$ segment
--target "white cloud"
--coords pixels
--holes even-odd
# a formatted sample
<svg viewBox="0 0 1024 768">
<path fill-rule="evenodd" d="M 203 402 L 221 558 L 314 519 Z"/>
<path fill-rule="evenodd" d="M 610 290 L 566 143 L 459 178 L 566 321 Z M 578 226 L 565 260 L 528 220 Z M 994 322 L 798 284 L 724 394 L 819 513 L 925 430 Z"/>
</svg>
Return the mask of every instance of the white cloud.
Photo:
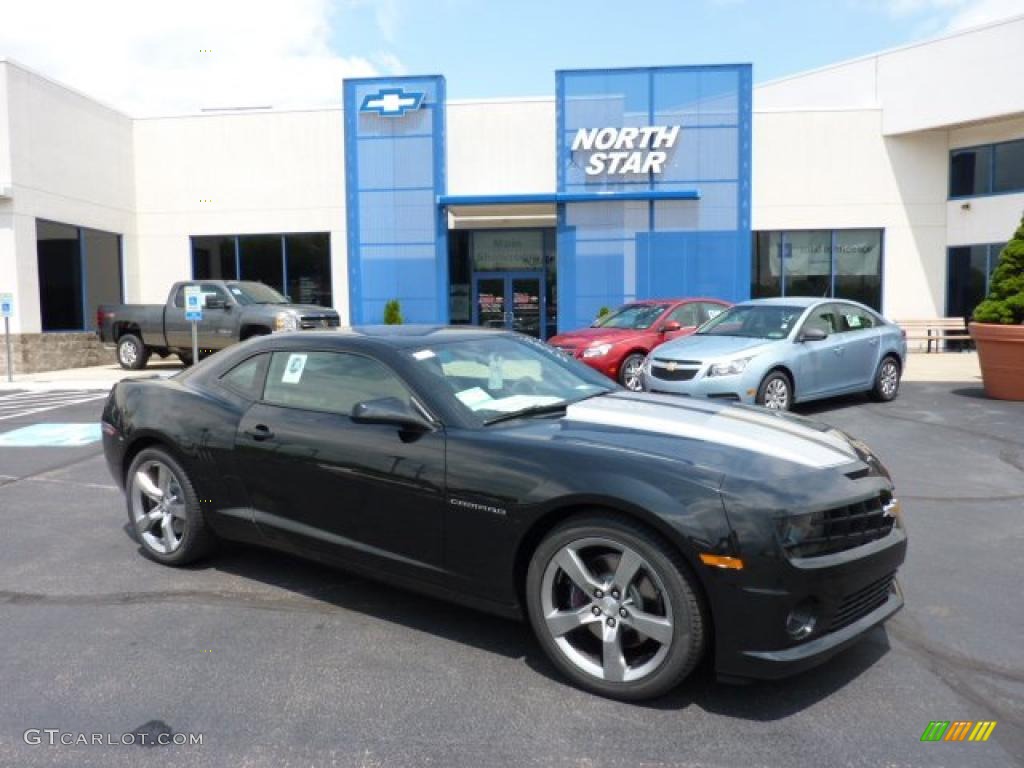
<svg viewBox="0 0 1024 768">
<path fill-rule="evenodd" d="M 899 17 L 912 16 L 926 16 L 925 25 L 930 32 L 951 32 L 996 21 L 1024 13 L 1024 3 L 1020 0 L 881 0 L 879 4 L 893 16 Z"/>
<path fill-rule="evenodd" d="M 0 29 L 0 53 L 134 115 L 170 114 L 219 107 L 269 105 L 276 107 L 313 106 L 339 103 L 342 77 L 394 73 L 402 64 L 391 54 L 376 54 L 373 62 L 364 57 L 340 55 L 330 49 L 330 22 L 344 23 L 348 4 L 333 9 L 328 0 L 176 0 L 172 3 L 137 0 L 21 0 L 4 4 Z M 398 17 L 394 13 L 386 19 L 392 33 Z"/>
</svg>

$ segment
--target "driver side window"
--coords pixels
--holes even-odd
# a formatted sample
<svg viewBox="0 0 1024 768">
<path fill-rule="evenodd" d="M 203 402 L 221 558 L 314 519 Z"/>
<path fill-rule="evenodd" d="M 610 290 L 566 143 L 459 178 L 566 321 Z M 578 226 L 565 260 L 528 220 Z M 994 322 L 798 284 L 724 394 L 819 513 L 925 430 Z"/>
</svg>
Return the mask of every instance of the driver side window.
<svg viewBox="0 0 1024 768">
<path fill-rule="evenodd" d="M 838 329 L 836 317 L 832 305 L 824 305 L 815 309 L 805 322 L 804 326 L 804 330 L 812 329 L 819 329 L 830 335 L 836 333 Z"/>
<path fill-rule="evenodd" d="M 266 403 L 288 407 L 326 411 L 349 416 L 354 405 L 360 402 L 390 397 L 396 398 L 408 404 L 412 395 L 398 376 L 380 362 L 360 354 L 324 352 L 274 352 L 271 358 L 263 398 Z"/>
<path fill-rule="evenodd" d="M 678 322 L 682 327 L 686 328 L 700 325 L 700 318 L 699 305 L 696 303 L 690 303 L 681 306 L 672 311 L 666 319 L 666 322 Z"/>
</svg>

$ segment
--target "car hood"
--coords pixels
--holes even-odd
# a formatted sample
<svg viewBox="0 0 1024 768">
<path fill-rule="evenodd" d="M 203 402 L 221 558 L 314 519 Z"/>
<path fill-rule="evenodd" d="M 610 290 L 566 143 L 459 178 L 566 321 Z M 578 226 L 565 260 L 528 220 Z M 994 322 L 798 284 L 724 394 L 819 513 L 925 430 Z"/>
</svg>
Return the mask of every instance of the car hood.
<svg viewBox="0 0 1024 768">
<path fill-rule="evenodd" d="M 735 355 L 747 351 L 756 352 L 779 341 L 745 337 L 701 335 L 697 334 L 672 340 L 658 348 L 656 357 L 677 360 L 692 359 L 701 360 Z"/>
<path fill-rule="evenodd" d="M 586 328 L 557 335 L 549 339 L 549 343 L 556 346 L 581 347 L 587 347 L 594 344 L 607 343 L 616 343 L 629 340 L 631 338 L 644 335 L 647 331 L 632 329 Z"/>
<path fill-rule="evenodd" d="M 615 392 L 570 405 L 562 418 L 527 418 L 509 422 L 511 439 L 520 437 L 534 445 L 540 440 L 572 442 L 573 448 L 611 455 L 617 466 L 630 457 L 648 461 L 673 461 L 714 473 L 721 478 L 727 475 L 756 478 L 774 483 L 814 472 L 857 463 L 861 456 L 843 433 L 812 420 L 751 406 L 725 404 L 712 401 L 642 393 Z"/>
</svg>

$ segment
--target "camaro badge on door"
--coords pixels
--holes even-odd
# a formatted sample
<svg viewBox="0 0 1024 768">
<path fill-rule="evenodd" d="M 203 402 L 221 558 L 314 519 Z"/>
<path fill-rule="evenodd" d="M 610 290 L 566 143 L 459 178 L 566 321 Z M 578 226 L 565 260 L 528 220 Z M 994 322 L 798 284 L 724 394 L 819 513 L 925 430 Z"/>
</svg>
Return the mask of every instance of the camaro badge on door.
<svg viewBox="0 0 1024 768">
<path fill-rule="evenodd" d="M 485 512 L 501 516 L 506 516 L 507 512 L 501 508 L 451 497 L 448 502 L 452 505 Z"/>
</svg>

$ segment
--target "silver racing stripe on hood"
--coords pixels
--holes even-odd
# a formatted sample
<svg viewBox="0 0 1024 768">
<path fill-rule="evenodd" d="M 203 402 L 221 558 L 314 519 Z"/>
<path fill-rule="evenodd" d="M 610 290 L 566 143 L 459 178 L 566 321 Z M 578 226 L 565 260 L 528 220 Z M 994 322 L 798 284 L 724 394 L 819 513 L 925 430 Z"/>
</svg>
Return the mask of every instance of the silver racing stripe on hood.
<svg viewBox="0 0 1024 768">
<path fill-rule="evenodd" d="M 724 445 L 817 469 L 825 469 L 857 461 L 857 454 L 847 441 L 839 436 L 818 431 L 801 425 L 743 409 L 717 406 L 712 409 L 689 407 L 638 397 L 618 397 L 613 395 L 589 399 L 569 406 L 565 418 L 572 421 L 639 430 Z"/>
</svg>

